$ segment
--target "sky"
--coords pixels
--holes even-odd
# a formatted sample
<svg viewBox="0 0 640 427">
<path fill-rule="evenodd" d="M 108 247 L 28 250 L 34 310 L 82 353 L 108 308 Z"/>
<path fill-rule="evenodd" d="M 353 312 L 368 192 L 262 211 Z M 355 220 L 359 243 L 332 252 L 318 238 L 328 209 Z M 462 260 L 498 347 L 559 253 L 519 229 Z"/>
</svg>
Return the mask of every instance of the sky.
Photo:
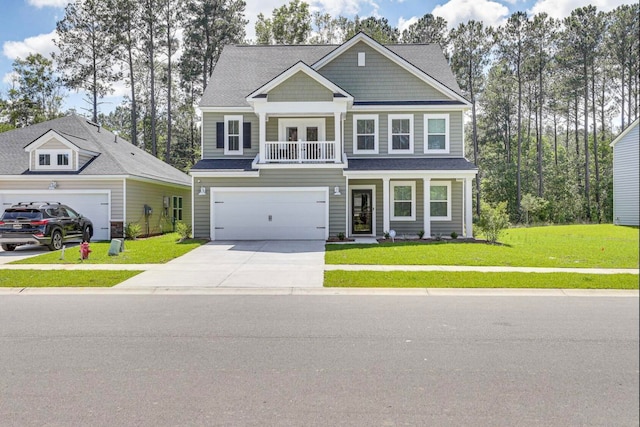
<svg viewBox="0 0 640 427">
<path fill-rule="evenodd" d="M 335 16 L 341 15 L 352 18 L 356 15 L 363 17 L 373 16 L 387 18 L 391 24 L 398 27 L 401 31 L 422 16 L 428 13 L 445 18 L 451 27 L 471 19 L 482 21 L 487 25 L 497 26 L 503 24 L 514 11 L 526 11 L 531 14 L 545 12 L 554 18 L 565 18 L 575 8 L 592 4 L 602 11 L 608 11 L 622 4 L 631 4 L 638 0 L 434 0 L 307 0 L 313 11 L 325 12 Z M 56 50 L 54 42 L 56 22 L 64 17 L 64 8 L 69 0 L 0 0 L 0 97 L 5 97 L 11 80 L 10 75 L 13 61 L 18 57 L 23 58 L 32 53 L 39 53 L 48 56 Z M 281 0 L 246 0 L 245 16 L 249 21 L 246 38 L 251 39 L 255 36 L 254 27 L 257 15 L 261 13 L 270 16 L 273 9 L 288 2 Z M 107 111 L 112 110 L 126 92 L 124 85 L 118 85 L 113 96 L 106 98 L 100 110 Z M 81 94 L 68 93 L 64 108 L 76 107 L 80 109 L 84 106 Z"/>
</svg>

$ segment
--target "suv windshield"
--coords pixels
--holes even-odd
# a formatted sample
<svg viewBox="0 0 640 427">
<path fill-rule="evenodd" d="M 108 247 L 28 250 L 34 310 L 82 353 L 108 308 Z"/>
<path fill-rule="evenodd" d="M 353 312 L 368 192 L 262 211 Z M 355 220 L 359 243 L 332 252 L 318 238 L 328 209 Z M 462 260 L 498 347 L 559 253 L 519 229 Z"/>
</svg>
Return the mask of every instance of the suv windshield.
<svg viewBox="0 0 640 427">
<path fill-rule="evenodd" d="M 38 210 L 6 210 L 2 216 L 1 220 L 37 220 L 42 219 L 42 213 Z"/>
</svg>

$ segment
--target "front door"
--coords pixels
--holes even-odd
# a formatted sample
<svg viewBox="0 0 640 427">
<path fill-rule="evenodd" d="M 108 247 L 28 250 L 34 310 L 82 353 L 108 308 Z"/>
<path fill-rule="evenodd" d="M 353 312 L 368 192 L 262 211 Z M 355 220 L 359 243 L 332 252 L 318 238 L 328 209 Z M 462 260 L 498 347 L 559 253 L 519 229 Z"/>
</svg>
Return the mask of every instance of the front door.
<svg viewBox="0 0 640 427">
<path fill-rule="evenodd" d="M 362 234 L 369 235 L 373 234 L 373 227 L 372 220 L 373 222 L 372 190 L 368 189 L 352 189 L 352 234 Z"/>
</svg>

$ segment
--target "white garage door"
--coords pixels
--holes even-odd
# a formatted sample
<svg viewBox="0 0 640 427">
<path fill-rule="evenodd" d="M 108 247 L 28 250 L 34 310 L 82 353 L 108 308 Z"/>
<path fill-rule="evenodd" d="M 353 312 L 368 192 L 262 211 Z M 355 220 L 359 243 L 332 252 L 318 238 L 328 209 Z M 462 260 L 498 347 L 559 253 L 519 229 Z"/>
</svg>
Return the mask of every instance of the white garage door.
<svg viewBox="0 0 640 427">
<path fill-rule="evenodd" d="M 92 240 L 109 240 L 110 236 L 110 223 L 109 214 L 110 210 L 109 201 L 109 193 L 104 192 L 100 193 L 90 192 L 86 193 L 75 192 L 72 190 L 56 190 L 47 192 L 19 191 L 0 191 L 0 209 L 3 210 L 8 207 L 19 202 L 40 201 L 58 202 L 67 205 L 92 221 L 94 228 L 94 232 Z"/>
<path fill-rule="evenodd" d="M 213 240 L 295 240 L 326 239 L 328 235 L 328 189 L 316 187 L 282 189 L 266 188 L 211 188 L 212 200 L 211 236 Z"/>
</svg>

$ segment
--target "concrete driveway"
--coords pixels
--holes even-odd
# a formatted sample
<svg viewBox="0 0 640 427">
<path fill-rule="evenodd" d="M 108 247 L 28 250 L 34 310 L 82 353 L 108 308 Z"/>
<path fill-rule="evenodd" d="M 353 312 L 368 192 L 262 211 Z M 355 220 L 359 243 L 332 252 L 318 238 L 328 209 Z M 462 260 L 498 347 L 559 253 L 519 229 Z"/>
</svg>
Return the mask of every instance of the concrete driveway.
<svg viewBox="0 0 640 427">
<path fill-rule="evenodd" d="M 119 287 L 228 287 L 267 288 L 290 287 L 323 287 L 325 241 L 237 241 L 233 242 L 210 242 L 164 265 L 159 265 L 157 269 L 146 271 L 116 286 Z"/>
<path fill-rule="evenodd" d="M 34 256 L 49 252 L 48 248 L 46 246 L 34 245 L 23 245 L 18 247 L 13 251 L 5 251 L 0 248 L 0 264 L 6 264 L 23 259 L 29 258 Z"/>
</svg>

